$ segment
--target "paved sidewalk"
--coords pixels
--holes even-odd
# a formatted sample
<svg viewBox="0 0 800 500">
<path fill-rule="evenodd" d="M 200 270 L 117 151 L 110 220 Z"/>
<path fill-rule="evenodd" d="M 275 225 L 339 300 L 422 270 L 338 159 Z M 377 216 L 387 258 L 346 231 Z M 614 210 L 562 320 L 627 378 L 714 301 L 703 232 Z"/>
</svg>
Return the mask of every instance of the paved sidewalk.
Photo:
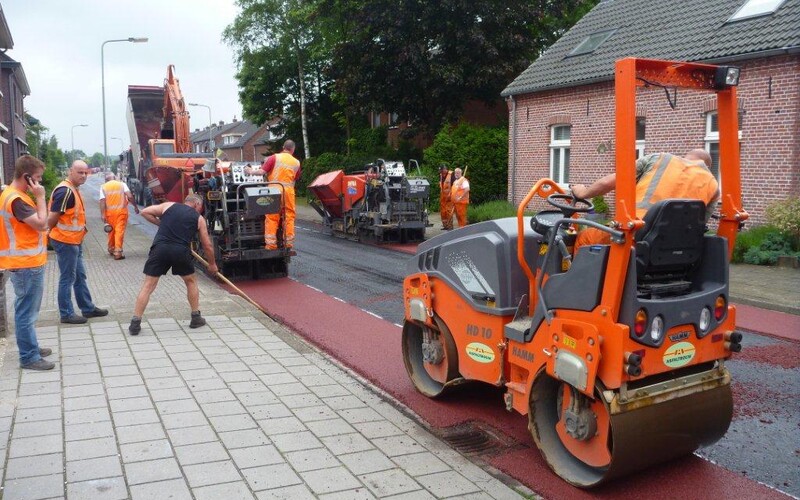
<svg viewBox="0 0 800 500">
<path fill-rule="evenodd" d="M 54 348 L 55 371 L 46 372 L 20 371 L 13 334 L 0 342 L 0 497 L 5 500 L 51 498 L 102 499 L 375 498 L 518 498 L 531 493 L 522 486 L 510 487 L 450 448 L 401 411 L 390 401 L 240 298 L 227 293 L 205 276 L 200 275 L 201 308 L 209 326 L 189 330 L 189 309 L 182 280 L 171 275 L 163 278 L 149 305 L 138 338 L 126 333 L 151 238 L 135 227 L 135 216 L 126 236 L 126 260 L 114 262 L 105 250 L 105 240 L 91 188 L 100 184 L 94 178 L 82 191 L 87 202 L 90 232 L 84 244 L 90 287 L 97 306 L 110 308 L 110 315 L 79 326 L 59 325 L 55 294 L 58 273 L 53 253 L 48 260 L 45 294 L 38 330 L 40 345 Z M 13 294 L 9 283 L 6 290 L 9 313 Z"/>
</svg>

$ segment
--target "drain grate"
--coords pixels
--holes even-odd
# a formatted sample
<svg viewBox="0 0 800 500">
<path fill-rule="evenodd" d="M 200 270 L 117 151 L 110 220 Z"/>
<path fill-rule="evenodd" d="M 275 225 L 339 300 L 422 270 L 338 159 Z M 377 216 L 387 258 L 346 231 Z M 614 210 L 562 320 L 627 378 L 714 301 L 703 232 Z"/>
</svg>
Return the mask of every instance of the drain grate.
<svg viewBox="0 0 800 500">
<path fill-rule="evenodd" d="M 460 452 L 466 455 L 488 455 L 507 450 L 511 445 L 495 433 L 474 422 L 465 423 L 444 430 L 441 437 Z"/>
</svg>

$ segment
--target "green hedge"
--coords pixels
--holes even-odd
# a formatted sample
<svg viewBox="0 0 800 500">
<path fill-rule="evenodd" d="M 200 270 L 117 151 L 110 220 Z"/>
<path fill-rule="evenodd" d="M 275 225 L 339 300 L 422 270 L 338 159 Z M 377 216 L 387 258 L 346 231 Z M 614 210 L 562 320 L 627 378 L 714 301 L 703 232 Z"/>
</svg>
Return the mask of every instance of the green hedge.
<svg viewBox="0 0 800 500">
<path fill-rule="evenodd" d="M 509 217 L 515 217 L 517 212 L 517 208 L 506 201 L 501 200 L 497 200 L 478 205 L 470 204 L 467 213 L 467 218 L 470 223 L 476 223 L 491 220 Z"/>
</svg>

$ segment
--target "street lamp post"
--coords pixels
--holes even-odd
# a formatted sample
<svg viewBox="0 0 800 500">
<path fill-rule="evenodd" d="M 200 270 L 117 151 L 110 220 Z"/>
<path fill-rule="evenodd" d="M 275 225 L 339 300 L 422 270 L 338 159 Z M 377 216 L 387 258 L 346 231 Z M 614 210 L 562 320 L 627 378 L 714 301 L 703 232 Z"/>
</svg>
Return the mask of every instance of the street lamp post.
<svg viewBox="0 0 800 500">
<path fill-rule="evenodd" d="M 101 45 L 101 74 L 102 96 L 103 127 L 104 165 L 105 169 L 108 170 L 107 140 L 106 131 L 105 91 L 104 76 L 104 48 L 107 43 L 120 42 L 143 43 L 148 41 L 148 37 L 131 37 L 124 39 L 113 39 L 104 41 Z"/>
<path fill-rule="evenodd" d="M 207 105 L 196 103 L 188 103 L 189 106 L 203 107 L 207 108 L 209 117 L 209 130 L 208 147 L 209 153 L 214 154 L 213 150 L 212 141 L 213 143 L 212 132 L 213 123 L 211 120 L 211 109 L 209 105 Z"/>
<path fill-rule="evenodd" d="M 88 127 L 88 124 L 77 124 L 72 126 L 71 131 L 71 152 L 73 156 L 73 162 L 74 160 L 74 155 L 75 151 L 74 144 L 74 129 L 77 127 Z"/>
</svg>

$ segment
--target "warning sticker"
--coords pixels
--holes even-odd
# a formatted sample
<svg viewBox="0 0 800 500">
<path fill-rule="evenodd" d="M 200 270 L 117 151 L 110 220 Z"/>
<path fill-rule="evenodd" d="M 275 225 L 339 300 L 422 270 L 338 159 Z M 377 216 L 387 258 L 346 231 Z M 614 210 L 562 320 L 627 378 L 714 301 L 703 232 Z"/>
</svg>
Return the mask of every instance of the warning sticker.
<svg viewBox="0 0 800 500">
<path fill-rule="evenodd" d="M 679 342 L 667 348 L 662 357 L 664 363 L 667 367 L 674 368 L 681 367 L 688 364 L 694 358 L 696 351 L 695 346 L 688 342 Z"/>
<path fill-rule="evenodd" d="M 489 363 L 495 360 L 495 352 L 488 346 L 478 342 L 472 342 L 465 347 L 466 354 L 472 359 L 481 363 Z"/>
</svg>

